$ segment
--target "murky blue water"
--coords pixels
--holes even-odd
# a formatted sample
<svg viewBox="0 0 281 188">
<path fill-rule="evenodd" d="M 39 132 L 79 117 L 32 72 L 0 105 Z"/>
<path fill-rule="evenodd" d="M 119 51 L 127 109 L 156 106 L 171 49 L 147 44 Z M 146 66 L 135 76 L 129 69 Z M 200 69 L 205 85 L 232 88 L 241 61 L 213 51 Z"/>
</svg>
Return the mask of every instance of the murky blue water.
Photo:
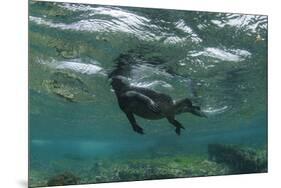
<svg viewBox="0 0 281 188">
<path fill-rule="evenodd" d="M 48 177 L 59 172 L 69 171 L 81 174 L 84 169 L 81 183 L 96 182 L 92 179 L 82 179 L 90 172 L 85 168 L 92 165 L 93 161 L 148 158 L 154 156 L 161 157 L 182 155 L 189 156 L 207 156 L 208 143 L 236 144 L 254 148 L 266 148 L 267 144 L 267 16 L 164 10 L 61 3 L 31 2 L 29 20 L 29 121 L 31 186 L 45 185 Z M 117 67 L 119 54 L 125 54 L 138 59 L 125 71 L 132 85 L 148 88 L 168 94 L 174 99 L 189 97 L 207 114 L 209 118 L 202 118 L 187 114 L 181 114 L 176 117 L 185 128 L 180 136 L 176 135 L 173 126 L 165 119 L 152 121 L 140 118 L 136 119 L 144 129 L 145 135 L 139 135 L 133 131 L 125 115 L 120 109 L 107 75 Z"/>
</svg>

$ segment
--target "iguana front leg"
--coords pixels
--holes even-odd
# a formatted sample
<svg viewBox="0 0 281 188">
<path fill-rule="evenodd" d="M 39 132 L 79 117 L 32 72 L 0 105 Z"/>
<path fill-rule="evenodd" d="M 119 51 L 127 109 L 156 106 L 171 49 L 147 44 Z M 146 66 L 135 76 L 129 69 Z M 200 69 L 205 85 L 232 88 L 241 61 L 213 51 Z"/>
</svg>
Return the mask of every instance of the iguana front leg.
<svg viewBox="0 0 281 188">
<path fill-rule="evenodd" d="M 140 134 L 144 134 L 143 130 L 137 123 L 133 114 L 131 113 L 126 113 L 126 115 L 131 124 L 134 131 Z"/>
</svg>

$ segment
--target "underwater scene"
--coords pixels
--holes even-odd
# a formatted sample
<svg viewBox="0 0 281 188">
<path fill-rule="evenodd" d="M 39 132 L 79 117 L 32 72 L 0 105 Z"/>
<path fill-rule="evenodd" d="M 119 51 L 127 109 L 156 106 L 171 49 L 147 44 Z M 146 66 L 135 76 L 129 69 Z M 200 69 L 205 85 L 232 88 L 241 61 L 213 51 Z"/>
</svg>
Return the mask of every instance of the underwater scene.
<svg viewBox="0 0 281 188">
<path fill-rule="evenodd" d="M 111 6 L 47 2 L 29 1 L 29 187 L 34 187 L 99 183 L 174 178 L 180 178 L 267 172 L 267 16 L 208 12 Z"/>
</svg>

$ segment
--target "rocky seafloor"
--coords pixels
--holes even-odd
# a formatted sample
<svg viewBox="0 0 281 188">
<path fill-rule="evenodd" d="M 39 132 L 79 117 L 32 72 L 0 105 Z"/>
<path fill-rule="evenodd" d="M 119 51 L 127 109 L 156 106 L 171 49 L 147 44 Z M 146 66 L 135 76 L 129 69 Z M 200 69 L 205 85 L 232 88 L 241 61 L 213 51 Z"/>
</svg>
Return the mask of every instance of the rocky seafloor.
<svg viewBox="0 0 281 188">
<path fill-rule="evenodd" d="M 156 156 L 152 157 L 144 156 L 125 159 L 121 157 L 113 159 L 111 158 L 105 158 L 85 159 L 71 156 L 67 156 L 62 160 L 53 160 L 43 166 L 33 161 L 33 168 L 30 169 L 29 187 L 54 186 L 61 185 L 67 185 L 84 184 L 110 182 L 129 181 L 175 178 L 198 177 L 220 175 L 267 172 L 267 153 L 265 149 L 255 149 L 231 145 L 211 144 L 208 148 L 208 155 L 189 155 L 163 156 L 162 157 Z"/>
</svg>

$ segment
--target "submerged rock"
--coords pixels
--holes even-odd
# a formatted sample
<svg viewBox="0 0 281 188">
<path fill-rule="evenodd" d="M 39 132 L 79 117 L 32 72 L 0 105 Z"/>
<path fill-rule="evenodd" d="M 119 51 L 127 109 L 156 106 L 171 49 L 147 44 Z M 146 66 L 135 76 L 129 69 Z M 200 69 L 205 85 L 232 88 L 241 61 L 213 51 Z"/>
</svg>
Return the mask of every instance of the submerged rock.
<svg viewBox="0 0 281 188">
<path fill-rule="evenodd" d="M 55 80 L 44 80 L 42 84 L 46 86 L 48 90 L 57 95 L 64 98 L 69 101 L 73 102 L 74 100 L 74 94 L 72 94 L 68 87 L 64 86 L 65 85 L 61 85 Z"/>
<path fill-rule="evenodd" d="M 56 46 L 55 48 L 58 54 L 64 58 L 67 59 L 71 59 L 79 57 L 79 50 L 73 47 L 66 45 L 62 46 Z"/>
<path fill-rule="evenodd" d="M 51 75 L 51 76 L 49 80 L 44 80 L 42 83 L 43 87 L 44 87 L 50 92 L 71 102 L 75 102 L 87 99 L 91 100 L 93 98 L 88 89 L 87 85 L 78 77 L 72 74 L 65 72 L 56 72 Z"/>
<path fill-rule="evenodd" d="M 75 185 L 79 183 L 77 182 L 81 179 L 69 172 L 64 172 L 63 174 L 59 174 L 50 178 L 47 183 L 48 186 L 54 186 L 71 185 Z"/>
<path fill-rule="evenodd" d="M 223 163 L 230 167 L 233 173 L 251 173 L 266 172 L 267 170 L 267 152 L 263 151 L 259 151 L 254 149 L 235 145 L 213 144 L 208 145 L 208 152 L 210 160 L 212 160 L 218 163 Z"/>
</svg>

